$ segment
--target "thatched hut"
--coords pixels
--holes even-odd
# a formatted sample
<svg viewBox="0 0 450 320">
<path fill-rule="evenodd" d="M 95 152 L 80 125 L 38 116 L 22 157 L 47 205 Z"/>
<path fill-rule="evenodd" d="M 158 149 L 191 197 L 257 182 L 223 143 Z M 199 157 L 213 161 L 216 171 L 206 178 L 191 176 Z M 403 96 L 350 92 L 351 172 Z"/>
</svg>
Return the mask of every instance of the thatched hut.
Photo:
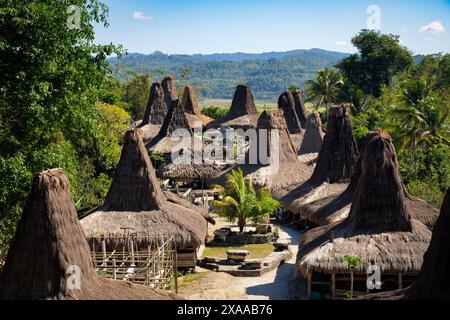
<svg viewBox="0 0 450 320">
<path fill-rule="evenodd" d="M 366 269 L 369 264 L 376 265 L 380 270 L 383 283 L 382 290 L 387 290 L 405 285 L 412 282 L 420 270 L 423 260 L 423 256 L 430 242 L 431 233 L 424 224 L 413 218 L 405 196 L 403 192 L 403 185 L 397 170 L 398 165 L 394 148 L 388 135 L 381 131 L 368 142 L 361 159 L 361 173 L 353 195 L 351 208 L 348 217 L 343 221 L 310 230 L 304 236 L 299 246 L 296 267 L 297 272 L 307 277 L 309 293 L 313 290 L 312 286 L 318 283 L 327 283 L 327 291 L 331 288 L 332 298 L 342 290 L 347 291 L 349 266 L 344 256 L 359 257 L 362 263 L 352 269 L 351 275 L 356 275 L 355 291 L 365 292 L 367 273 Z"/>
<path fill-rule="evenodd" d="M 162 80 L 161 85 L 164 93 L 164 97 L 165 103 L 168 109 L 172 104 L 172 102 L 179 99 L 178 96 L 178 92 L 175 84 L 175 80 L 173 76 L 169 75 Z"/>
<path fill-rule="evenodd" d="M 295 111 L 303 129 L 307 128 L 306 127 L 306 123 L 308 116 L 302 96 L 302 91 L 299 89 L 295 90 L 292 90 L 291 93 L 294 99 L 295 107 Z"/>
<path fill-rule="evenodd" d="M 299 155 L 304 155 L 308 154 L 319 153 L 321 149 L 323 143 L 324 135 L 325 135 L 322 130 L 322 124 L 319 113 L 313 113 L 307 118 L 305 131 L 302 142 L 299 149 Z"/>
<path fill-rule="evenodd" d="M 193 87 L 191 85 L 187 85 L 184 89 L 183 98 L 183 103 L 182 103 L 185 113 L 189 115 L 189 116 L 193 116 L 191 121 L 200 121 L 204 127 L 213 120 L 213 119 L 201 113 Z M 191 124 L 191 128 L 195 127 L 194 124 Z"/>
<path fill-rule="evenodd" d="M 256 188 L 267 187 L 271 192 L 304 181 L 310 177 L 312 169 L 298 160 L 295 148 L 291 140 L 285 119 L 282 109 L 264 111 L 259 118 L 258 123 L 256 140 L 250 142 L 250 148 L 246 155 L 245 164 L 239 166 L 243 171 L 245 177 L 251 180 Z M 252 160 L 251 154 L 258 156 Z M 266 154 L 268 159 L 262 159 Z M 268 149 L 265 150 L 259 150 L 264 147 Z"/>
<path fill-rule="evenodd" d="M 236 88 L 230 110 L 226 115 L 211 122 L 206 126 L 206 129 L 215 129 L 226 128 L 243 129 L 256 128 L 259 116 L 250 87 L 246 84 L 239 84 Z"/>
<path fill-rule="evenodd" d="M 349 185 L 345 191 L 341 193 L 328 196 L 304 205 L 298 210 L 301 217 L 319 226 L 341 221 L 347 217 L 350 211 L 351 201 L 361 173 L 361 157 L 359 157 L 352 177 Z M 427 226 L 431 231 L 438 216 L 438 210 L 427 204 L 423 201 L 409 195 L 404 186 L 401 191 L 404 195 L 406 203 L 409 208 L 413 218 L 418 220 Z M 378 131 L 373 131 L 368 133 L 363 142 L 364 147 L 374 137 L 381 133 Z M 398 167 L 394 169 L 398 172 Z"/>
<path fill-rule="evenodd" d="M 177 296 L 121 281 L 111 280 L 98 276 L 95 271 L 90 252 L 83 230 L 78 219 L 75 204 L 70 194 L 68 178 L 61 169 L 55 169 L 42 172 L 36 176 L 8 254 L 0 283 L 0 299 L 15 300 L 58 299 L 104 300 L 121 299 L 173 299 Z M 79 287 L 74 284 L 73 279 L 79 279 Z"/>
<path fill-rule="evenodd" d="M 278 108 L 283 110 L 284 116 L 287 126 L 287 128 L 290 134 L 300 134 L 302 131 L 302 127 L 296 113 L 295 108 L 295 104 L 294 99 L 290 91 L 287 91 L 280 95 L 278 102 Z"/>
<path fill-rule="evenodd" d="M 173 201 L 174 194 L 170 197 L 160 189 L 150 158 L 138 131 L 130 129 L 126 134 L 125 140 L 120 159 L 114 178 L 104 203 L 98 210 L 81 220 L 82 225 L 89 240 L 95 242 L 102 238 L 108 243 L 117 243 L 117 239 L 124 236 L 124 230 L 131 230 L 132 234 L 139 236 L 142 242 L 137 245 L 146 247 L 154 237 L 163 236 L 174 238 L 179 249 L 190 251 L 195 261 L 195 252 L 203 246 L 207 231 L 207 222 L 199 211 L 183 204 L 182 200 Z"/>
<path fill-rule="evenodd" d="M 287 211 L 299 216 L 301 207 L 305 204 L 330 195 L 344 191 L 347 187 L 358 157 L 358 152 L 356 143 L 352 133 L 352 126 L 349 114 L 349 108 L 345 105 L 330 108 L 327 127 L 327 132 L 315 166 L 314 171 L 310 179 L 304 183 L 287 188 L 276 193 L 275 196 L 278 197 Z"/>
</svg>

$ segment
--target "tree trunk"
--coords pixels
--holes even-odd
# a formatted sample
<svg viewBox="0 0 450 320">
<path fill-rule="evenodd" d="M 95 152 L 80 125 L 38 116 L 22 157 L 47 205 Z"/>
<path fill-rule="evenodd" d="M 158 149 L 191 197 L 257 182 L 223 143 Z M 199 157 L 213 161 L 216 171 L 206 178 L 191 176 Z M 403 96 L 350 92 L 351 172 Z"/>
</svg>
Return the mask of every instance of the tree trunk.
<svg viewBox="0 0 450 320">
<path fill-rule="evenodd" d="M 246 221 L 244 220 L 239 220 L 238 223 L 240 233 L 243 233 L 244 232 L 244 228 L 246 224 Z"/>
<path fill-rule="evenodd" d="M 350 294 L 350 299 L 354 298 L 353 297 L 353 290 L 354 282 L 353 269 L 351 269 L 350 272 L 351 281 Z"/>
</svg>

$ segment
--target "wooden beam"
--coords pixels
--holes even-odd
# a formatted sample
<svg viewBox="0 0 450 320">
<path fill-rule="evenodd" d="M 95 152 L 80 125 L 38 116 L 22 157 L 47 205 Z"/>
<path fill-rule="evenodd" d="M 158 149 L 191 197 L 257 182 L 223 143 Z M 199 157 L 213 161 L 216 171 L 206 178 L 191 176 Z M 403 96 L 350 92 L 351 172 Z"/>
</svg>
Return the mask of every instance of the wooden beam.
<svg viewBox="0 0 450 320">
<path fill-rule="evenodd" d="M 312 294 L 312 272 L 308 272 L 307 279 L 307 295 L 309 300 L 311 300 Z"/>
<path fill-rule="evenodd" d="M 402 289 L 403 288 L 403 284 L 402 273 L 401 271 L 398 275 L 398 289 Z"/>
<path fill-rule="evenodd" d="M 331 279 L 331 299 L 333 300 L 335 299 L 336 289 L 336 277 L 335 272 L 332 272 Z"/>
</svg>

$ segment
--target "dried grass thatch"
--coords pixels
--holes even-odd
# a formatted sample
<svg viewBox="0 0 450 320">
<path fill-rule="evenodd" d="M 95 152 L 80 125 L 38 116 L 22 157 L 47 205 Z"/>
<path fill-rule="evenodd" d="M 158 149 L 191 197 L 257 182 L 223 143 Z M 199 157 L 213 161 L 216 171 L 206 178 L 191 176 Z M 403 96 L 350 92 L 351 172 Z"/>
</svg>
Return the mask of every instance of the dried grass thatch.
<svg viewBox="0 0 450 320">
<path fill-rule="evenodd" d="M 429 248 L 425 254 L 424 261 L 417 280 L 410 290 L 406 293 L 405 299 L 426 300 L 450 300 L 450 274 L 449 276 L 450 265 L 450 189 L 448 189 L 442 205 L 441 211 L 434 228 Z"/>
<path fill-rule="evenodd" d="M 307 154 L 318 153 L 320 152 L 323 142 L 324 136 L 325 135 L 322 130 L 322 124 L 319 113 L 313 113 L 307 118 L 306 123 L 306 128 L 303 139 L 300 146 L 299 151 L 299 155 L 303 155 Z"/>
<path fill-rule="evenodd" d="M 277 110 L 268 110 L 263 112 L 258 121 L 257 138 L 250 141 L 250 150 L 246 153 L 245 164 L 239 164 L 236 168 L 241 168 L 246 179 L 250 179 L 256 188 L 267 188 L 273 192 L 279 189 L 304 181 L 311 176 L 312 168 L 299 161 L 288 131 L 282 108 Z M 224 184 L 226 180 L 225 173 L 219 178 L 212 182 L 219 184 Z M 251 159 L 249 152 L 254 148 L 258 156 L 257 159 Z M 267 150 L 260 152 L 259 147 L 265 145 L 267 140 Z M 261 159 L 262 154 L 266 154 L 269 159 Z M 266 140 L 260 142 L 260 138 Z M 252 163 L 256 160 L 257 163 Z"/>
<path fill-rule="evenodd" d="M 287 126 L 287 128 L 290 134 L 298 134 L 302 132 L 302 127 L 296 113 L 295 108 L 295 102 L 293 97 L 290 91 L 286 91 L 279 97 L 278 102 L 278 108 L 283 110 L 285 119 Z"/>
<path fill-rule="evenodd" d="M 207 116 L 202 114 L 200 109 L 198 105 L 197 99 L 193 88 L 191 85 L 187 85 L 184 89 L 183 98 L 183 108 L 186 113 L 190 115 L 195 116 L 194 118 L 198 119 L 196 120 L 202 122 L 203 126 L 205 126 L 212 121 L 213 121 L 213 119 Z"/>
<path fill-rule="evenodd" d="M 294 99 L 295 107 L 295 111 L 303 129 L 307 128 L 306 127 L 306 122 L 308 117 L 307 113 L 302 96 L 302 92 L 299 88 L 298 90 L 295 90 L 291 91 L 292 95 Z"/>
<path fill-rule="evenodd" d="M 252 128 L 256 128 L 259 116 L 250 87 L 246 84 L 239 84 L 236 88 L 231 107 L 228 114 L 209 123 L 205 129 L 232 128 L 238 129 L 239 128 L 245 129 Z"/>
<path fill-rule="evenodd" d="M 303 205 L 299 210 L 299 214 L 305 219 L 310 221 L 317 225 L 325 225 L 327 224 L 341 221 L 347 217 L 350 209 L 352 198 L 358 182 L 361 171 L 361 156 L 357 162 L 354 173 L 346 190 L 339 194 L 334 194 Z M 418 220 L 427 226 L 431 231 L 438 216 L 438 210 L 427 204 L 423 201 L 409 195 L 404 187 L 402 191 L 405 197 L 406 203 L 410 210 L 412 217 Z M 363 144 L 364 146 L 374 137 L 381 133 L 377 131 L 373 131 L 368 133 L 364 140 Z M 394 169 L 398 171 L 398 168 Z"/>
<path fill-rule="evenodd" d="M 198 211 L 182 205 L 182 202 L 169 201 L 167 195 L 162 192 L 158 183 L 149 157 L 138 131 L 129 130 L 126 135 L 121 157 L 111 186 L 103 206 L 97 211 L 82 219 L 82 225 L 88 238 L 95 238 L 102 237 L 113 240 L 129 231 L 142 237 L 173 236 L 179 246 L 192 246 L 197 247 L 203 243 L 207 232 L 207 224 L 204 218 Z"/>
<path fill-rule="evenodd" d="M 168 109 L 170 109 L 171 104 L 172 106 L 173 101 L 178 100 L 178 92 L 175 84 L 175 80 L 173 76 L 171 75 L 170 75 L 163 79 L 161 84 L 164 94 L 165 103 Z"/>
<path fill-rule="evenodd" d="M 216 177 L 222 173 L 223 168 L 215 164 L 181 164 L 171 163 L 162 166 L 157 172 L 157 177 L 164 179 L 171 179 L 187 181 L 205 181 Z"/>
<path fill-rule="evenodd" d="M 300 273 L 317 272 L 348 272 L 348 264 L 343 260 L 344 255 L 357 256 L 363 260 L 378 265 L 383 273 L 414 273 L 419 271 L 423 260 L 423 255 L 429 244 L 432 233 L 420 222 L 411 218 L 411 213 L 407 205 L 405 196 L 402 191 L 404 187 L 398 174 L 396 154 L 389 137 L 385 133 L 380 133 L 367 144 L 361 160 L 361 174 L 353 196 L 351 209 L 348 217 L 341 222 L 313 229 L 306 233 L 300 245 L 297 260 L 297 269 Z M 365 266 L 359 266 L 356 272 L 365 272 Z"/>
<path fill-rule="evenodd" d="M 75 205 L 69 190 L 69 180 L 60 168 L 42 172 L 36 176 L 33 187 L 28 197 L 21 220 L 18 226 L 8 254 L 4 268 L 0 289 L 0 299 L 24 300 L 37 299 L 72 299 L 91 300 L 134 299 L 173 299 L 178 297 L 172 294 L 160 292 L 130 283 L 102 278 L 96 274 L 89 248 L 77 216 Z M 73 287 L 72 276 L 73 271 L 78 271 L 80 283 L 79 288 Z"/>
</svg>

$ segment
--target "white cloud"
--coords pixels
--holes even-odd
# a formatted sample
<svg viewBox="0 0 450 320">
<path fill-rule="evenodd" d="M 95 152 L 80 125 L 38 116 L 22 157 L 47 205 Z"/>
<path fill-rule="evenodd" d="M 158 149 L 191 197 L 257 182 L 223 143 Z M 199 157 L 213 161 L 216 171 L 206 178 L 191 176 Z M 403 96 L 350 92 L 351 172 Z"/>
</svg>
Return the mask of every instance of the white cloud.
<svg viewBox="0 0 450 320">
<path fill-rule="evenodd" d="M 341 47 L 345 47 L 347 44 L 347 42 L 345 41 L 336 41 L 336 46 Z"/>
<path fill-rule="evenodd" d="M 151 16 L 147 16 L 143 14 L 145 13 L 141 12 L 134 12 L 133 15 L 133 19 L 138 20 L 145 20 L 150 21 L 155 19 Z"/>
<path fill-rule="evenodd" d="M 420 33 L 428 33 L 433 34 L 445 32 L 445 29 L 442 23 L 442 22 L 435 20 L 437 21 L 433 21 L 426 25 L 420 28 Z"/>
</svg>

